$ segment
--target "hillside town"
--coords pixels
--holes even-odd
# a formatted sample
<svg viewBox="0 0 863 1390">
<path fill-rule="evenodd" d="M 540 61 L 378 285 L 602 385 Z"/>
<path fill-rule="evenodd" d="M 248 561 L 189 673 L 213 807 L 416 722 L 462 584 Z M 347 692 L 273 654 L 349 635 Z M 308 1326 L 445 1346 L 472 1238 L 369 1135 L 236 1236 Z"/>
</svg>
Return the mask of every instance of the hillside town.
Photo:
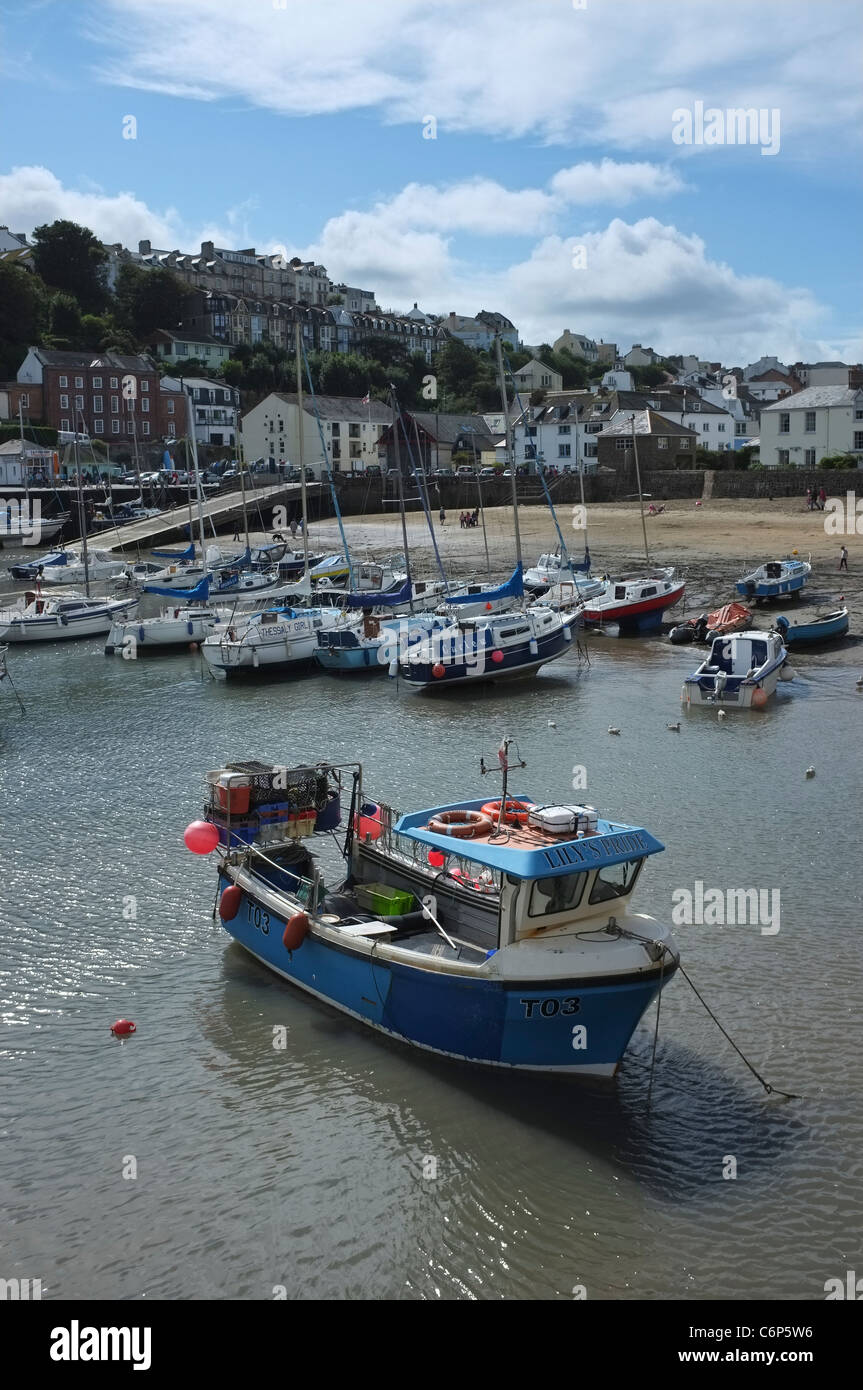
<svg viewBox="0 0 863 1390">
<path fill-rule="evenodd" d="M 3 320 L 0 428 L 8 446 L 25 422 L 32 440 L 46 450 L 75 438 L 99 449 L 99 471 L 123 471 L 132 455 L 161 457 L 193 429 L 202 457 L 218 471 L 241 459 L 261 472 L 284 473 L 297 459 L 299 406 L 291 358 L 296 325 L 320 379 L 302 402 L 307 439 L 321 437 L 312 476 L 377 475 L 393 467 L 391 386 L 409 415 L 425 471 L 441 476 L 504 473 L 509 462 L 522 474 L 612 473 L 623 464 L 634 432 L 646 467 L 658 470 L 854 468 L 863 464 L 863 365 L 832 361 L 785 363 L 768 354 L 744 365 L 705 360 L 695 353 L 611 342 L 566 327 L 552 344 L 526 344 L 512 320 L 496 309 L 468 314 L 382 309 L 373 290 L 334 282 L 323 265 L 204 242 L 197 253 L 158 249 L 143 239 L 136 250 L 100 243 L 89 230 L 61 221 L 28 236 L 0 226 L 0 276 L 14 303 L 28 303 L 35 341 L 17 342 Z M 507 421 L 495 405 L 494 344 L 501 337 L 515 389 Z M 27 460 L 11 451 L 4 461 L 6 481 L 15 483 Z"/>
</svg>

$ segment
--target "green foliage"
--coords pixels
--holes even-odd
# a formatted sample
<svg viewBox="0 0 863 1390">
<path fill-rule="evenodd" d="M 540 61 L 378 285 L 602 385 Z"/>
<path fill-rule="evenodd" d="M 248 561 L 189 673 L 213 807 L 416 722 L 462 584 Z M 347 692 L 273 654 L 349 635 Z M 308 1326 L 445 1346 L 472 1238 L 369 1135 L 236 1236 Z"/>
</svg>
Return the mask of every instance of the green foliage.
<svg viewBox="0 0 863 1390">
<path fill-rule="evenodd" d="M 64 292 L 59 292 L 52 296 L 49 308 L 49 331 L 55 343 L 59 340 L 63 340 L 76 349 L 82 333 L 82 320 L 80 308 L 77 300 L 74 296 Z"/>
<path fill-rule="evenodd" d="M 818 467 L 819 470 L 848 470 L 858 468 L 858 461 L 856 456 L 852 454 L 837 454 L 824 456 L 819 460 Z"/>
<path fill-rule="evenodd" d="M 16 266 L 0 262 L 0 375 L 5 379 L 15 376 L 29 346 L 39 342 L 47 320 L 46 297 L 42 283 L 35 275 Z"/>
<path fill-rule="evenodd" d="M 28 424 L 25 427 L 25 436 L 28 443 L 35 443 L 49 447 L 57 444 L 57 430 L 47 426 L 32 426 Z M 20 437 L 20 426 L 16 423 L 0 423 L 0 444 L 13 440 L 18 441 Z"/>
<path fill-rule="evenodd" d="M 63 219 L 37 227 L 33 233 L 33 261 L 37 273 L 47 286 L 73 295 L 84 312 L 97 312 L 104 306 L 107 296 L 105 277 L 107 254 L 92 231 L 69 220 Z"/>
<path fill-rule="evenodd" d="M 158 329 L 172 330 L 180 324 L 190 302 L 190 291 L 178 277 L 164 267 L 148 270 L 132 264 L 124 264 L 118 273 L 115 291 L 115 316 L 119 327 L 128 331 L 140 342 L 144 342 Z"/>
</svg>

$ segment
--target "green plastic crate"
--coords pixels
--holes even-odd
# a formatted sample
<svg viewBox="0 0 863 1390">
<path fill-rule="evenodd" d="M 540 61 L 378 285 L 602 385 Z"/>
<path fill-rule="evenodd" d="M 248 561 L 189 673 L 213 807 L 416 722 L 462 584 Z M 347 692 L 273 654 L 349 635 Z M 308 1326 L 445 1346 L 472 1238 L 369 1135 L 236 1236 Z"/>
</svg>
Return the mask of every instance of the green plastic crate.
<svg viewBox="0 0 863 1390">
<path fill-rule="evenodd" d="M 380 917 L 406 915 L 415 908 L 415 897 L 411 892 L 397 889 L 381 883 L 367 883 L 359 886 L 355 890 L 357 902 L 364 910 L 374 912 Z"/>
</svg>

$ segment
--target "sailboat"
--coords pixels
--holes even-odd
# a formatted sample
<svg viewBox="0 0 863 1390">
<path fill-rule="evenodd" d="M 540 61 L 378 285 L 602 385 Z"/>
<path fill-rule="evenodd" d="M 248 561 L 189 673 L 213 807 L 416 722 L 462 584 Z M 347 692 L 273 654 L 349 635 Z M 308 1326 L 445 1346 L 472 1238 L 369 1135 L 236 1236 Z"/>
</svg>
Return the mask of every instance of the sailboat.
<svg viewBox="0 0 863 1390">
<path fill-rule="evenodd" d="M 205 638 L 201 649 L 210 671 L 219 679 L 264 670 L 287 670 L 314 661 L 319 632 L 335 626 L 341 619 L 337 608 L 280 606 L 276 604 L 248 617 L 241 617 Z M 303 529 L 304 579 L 309 579 L 307 491 L 304 461 L 301 325 L 296 319 L 296 365 L 299 427 L 298 444 Z M 245 516 L 244 460 L 241 470 Z"/>
<path fill-rule="evenodd" d="M 505 611 L 468 615 L 467 604 L 457 598 L 448 605 L 452 621 L 443 629 L 417 641 L 409 639 L 395 668 L 401 680 L 414 689 L 439 689 L 448 685 L 522 677 L 534 674 L 543 665 L 566 654 L 573 641 L 572 619 L 550 608 L 530 609 L 525 604 L 523 594 L 523 564 L 515 473 L 512 463 L 511 432 L 500 335 L 495 340 L 506 437 L 506 453 L 510 468 L 516 561 L 516 568 L 508 584 L 511 590 L 507 605 L 520 598 L 522 606 Z M 494 602 L 490 595 L 484 596 L 486 606 Z"/>
</svg>

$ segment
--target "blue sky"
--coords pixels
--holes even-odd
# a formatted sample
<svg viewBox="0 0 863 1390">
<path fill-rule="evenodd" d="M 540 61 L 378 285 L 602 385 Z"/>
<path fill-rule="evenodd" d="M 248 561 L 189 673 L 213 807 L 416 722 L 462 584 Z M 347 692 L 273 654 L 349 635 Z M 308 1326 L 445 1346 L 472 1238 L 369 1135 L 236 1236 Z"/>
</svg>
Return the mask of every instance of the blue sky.
<svg viewBox="0 0 863 1390">
<path fill-rule="evenodd" d="M 857 0 L 732 0 L 725 4 L 651 0 L 368 0 L 64 0 L 22 0 L 0 20 L 0 220 L 18 232 L 60 215 L 85 222 L 105 240 L 194 250 L 205 236 L 224 246 L 280 249 L 323 261 L 333 278 L 375 290 L 382 306 L 472 313 L 483 307 L 508 313 L 529 342 L 554 339 L 565 327 L 628 346 L 634 341 L 740 364 L 769 352 L 787 360 L 863 356 L 860 322 L 860 56 L 863 10 Z M 677 113 L 697 104 L 778 112 L 779 151 L 765 156 L 758 144 L 679 144 L 671 138 Z M 127 115 L 137 122 L 136 139 L 122 138 Z"/>
</svg>

